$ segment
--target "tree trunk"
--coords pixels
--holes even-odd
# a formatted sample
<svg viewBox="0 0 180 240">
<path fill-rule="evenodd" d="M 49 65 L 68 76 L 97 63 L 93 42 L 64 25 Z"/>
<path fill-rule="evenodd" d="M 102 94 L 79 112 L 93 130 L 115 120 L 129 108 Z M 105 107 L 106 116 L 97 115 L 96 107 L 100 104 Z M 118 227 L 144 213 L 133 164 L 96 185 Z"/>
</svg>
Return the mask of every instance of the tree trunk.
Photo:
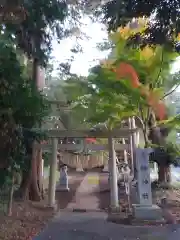
<svg viewBox="0 0 180 240">
<path fill-rule="evenodd" d="M 23 171 L 22 174 L 22 179 L 20 187 L 17 193 L 18 199 L 19 197 L 24 200 L 26 199 L 29 199 L 29 189 L 31 182 L 31 170 L 30 167 L 28 171 Z"/>
<path fill-rule="evenodd" d="M 147 148 L 149 143 L 148 134 L 147 129 L 149 128 L 145 127 L 143 129 L 144 143 L 144 147 Z"/>
<path fill-rule="evenodd" d="M 7 214 L 9 216 L 13 215 L 12 214 L 12 210 L 13 200 L 14 186 L 14 173 L 12 177 L 11 185 L 9 193 L 8 205 Z"/>
<path fill-rule="evenodd" d="M 20 188 L 15 193 L 15 197 L 22 199 L 22 200 L 29 199 L 29 189 L 31 182 L 31 161 L 32 157 L 29 156 L 27 159 L 26 164 L 26 169 L 22 171 L 21 176 L 21 181 Z"/>
<path fill-rule="evenodd" d="M 36 149 L 34 145 L 33 148 L 32 160 L 31 171 L 31 183 L 29 191 L 30 189 L 30 199 L 34 201 L 40 201 L 41 199 L 41 195 L 38 182 L 38 172 L 39 158 L 40 154 L 38 154 L 39 150 Z"/>
<path fill-rule="evenodd" d="M 22 180 L 20 188 L 18 192 L 18 196 L 23 199 L 29 199 L 33 201 L 40 201 L 42 198 L 42 186 L 40 183 L 41 180 L 40 179 L 38 175 L 39 158 L 41 155 L 38 150 L 33 147 L 33 151 L 31 163 L 31 166 L 29 166 L 29 171 L 24 171 L 22 174 Z"/>
<path fill-rule="evenodd" d="M 171 183 L 171 170 L 170 166 L 167 166 L 165 169 L 166 173 L 166 177 L 167 183 Z"/>
<path fill-rule="evenodd" d="M 167 182 L 166 175 L 165 167 L 162 163 L 162 165 L 158 165 L 158 182 L 161 183 L 166 183 Z"/>
<path fill-rule="evenodd" d="M 42 149 L 38 150 L 37 159 L 38 165 L 37 169 L 38 171 L 37 175 L 38 177 L 38 184 L 39 190 L 41 194 L 41 197 L 44 198 L 43 183 L 43 173 L 44 163 L 42 157 Z"/>
<path fill-rule="evenodd" d="M 158 165 L 158 182 L 161 183 L 170 183 L 171 181 L 171 177 L 170 166 L 164 165 L 163 164 L 161 165 L 162 164 Z"/>
<path fill-rule="evenodd" d="M 42 176 L 40 176 L 40 171 L 39 170 L 42 165 L 42 151 L 41 151 L 37 149 L 33 146 L 33 150 L 31 168 L 31 183 L 29 189 L 29 195 L 31 200 L 36 201 L 40 201 L 42 197 Z M 38 89 L 39 82 L 38 75 L 39 62 L 37 57 L 34 57 L 33 62 L 33 71 L 32 75 L 34 83 L 35 83 L 35 87 Z M 35 47 L 38 47 L 39 42 L 36 43 L 36 40 L 35 42 L 37 46 Z"/>
<path fill-rule="evenodd" d="M 34 82 L 34 86 L 38 89 L 39 84 L 38 79 L 38 69 L 39 67 L 38 60 L 39 59 L 35 58 L 34 57 L 33 62 L 32 77 Z"/>
<path fill-rule="evenodd" d="M 22 180 L 20 188 L 20 191 L 21 197 L 33 200 L 34 201 L 40 201 L 42 197 L 43 186 L 41 185 L 43 184 L 42 179 L 42 170 L 40 169 L 42 166 L 42 151 L 41 151 L 37 149 L 33 146 L 32 157 L 29 168 L 29 171 L 23 172 L 22 176 Z M 38 75 L 39 61 L 37 56 L 35 56 L 33 60 L 32 71 L 32 79 L 34 83 L 34 87 L 38 90 L 39 82 Z M 40 48 L 40 43 L 37 37 L 37 35 L 34 40 L 34 44 L 35 50 Z"/>
</svg>

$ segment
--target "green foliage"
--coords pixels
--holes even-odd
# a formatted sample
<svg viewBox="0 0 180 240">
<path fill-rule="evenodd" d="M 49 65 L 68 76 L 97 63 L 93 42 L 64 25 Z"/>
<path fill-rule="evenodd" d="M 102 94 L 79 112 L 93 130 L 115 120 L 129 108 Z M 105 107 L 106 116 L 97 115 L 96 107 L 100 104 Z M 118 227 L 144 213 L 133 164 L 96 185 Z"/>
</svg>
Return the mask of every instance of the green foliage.
<svg viewBox="0 0 180 240">
<path fill-rule="evenodd" d="M 108 60 L 106 60 L 99 65 L 91 69 L 89 76 L 87 78 L 71 79 L 66 82 L 66 89 L 72 93 L 72 100 L 75 104 L 76 108 L 82 108 L 84 112 L 84 120 L 92 124 L 102 123 L 105 122 L 109 127 L 113 127 L 121 122 L 122 119 L 135 115 L 137 115 L 141 118 L 145 125 L 147 125 L 149 121 L 151 109 L 147 102 L 147 100 L 141 93 L 139 88 L 133 89 L 130 80 L 126 77 L 118 79 L 116 75 L 112 70 L 114 68 L 118 68 L 119 64 L 122 62 L 128 63 L 133 66 L 137 73 L 142 86 L 146 87 L 148 91 L 152 91 L 161 98 L 165 97 L 167 92 L 178 83 L 178 78 L 170 75 L 170 68 L 177 55 L 174 51 L 163 46 L 147 47 L 143 49 L 139 48 L 135 48 L 132 46 L 127 46 L 127 40 L 130 36 L 139 31 L 141 31 L 141 29 L 134 31 L 129 28 L 129 25 L 124 28 L 120 28 L 117 32 L 110 35 L 112 50 Z"/>
<path fill-rule="evenodd" d="M 179 146 L 173 143 L 168 142 L 166 145 L 162 147 L 158 147 L 154 148 L 154 153 L 151 154 L 150 159 L 152 161 L 154 161 L 158 163 L 158 165 L 168 165 L 172 164 L 176 166 L 178 164 L 177 159 L 180 155 L 180 150 Z"/>
<path fill-rule="evenodd" d="M 169 119 L 162 121 L 162 123 L 163 123 L 170 127 L 171 128 L 179 129 L 180 127 L 180 114 L 178 114 L 178 115 L 170 117 Z"/>
<path fill-rule="evenodd" d="M 68 82 L 66 87 L 68 91 L 72 92 L 72 100 L 77 108 L 79 107 L 83 108 L 84 114 L 84 121 L 86 121 L 93 125 L 99 123 L 105 123 L 108 128 L 114 128 L 115 126 L 119 126 L 122 120 L 135 115 L 141 118 L 144 125 L 143 131 L 149 142 L 155 149 L 154 161 L 160 161 L 165 164 L 171 164 L 179 153 L 178 149 L 165 141 L 165 136 L 161 128 L 156 127 L 156 118 L 152 108 L 148 104 L 146 98 L 142 96 L 139 89 L 133 89 L 129 79 L 126 77 L 122 78 L 118 78 L 112 70 L 113 68 L 117 68 L 121 62 L 128 63 L 133 66 L 137 73 L 142 86 L 151 91 L 157 96 L 162 99 L 169 95 L 174 87 L 178 84 L 179 80 L 177 75 L 171 75 L 170 71 L 172 64 L 176 59 L 177 53 L 171 49 L 164 46 L 156 45 L 154 48 L 149 46 L 142 49 L 127 45 L 128 41 L 127 39 L 134 33 L 128 26 L 120 29 L 118 31 L 110 36 L 112 43 L 112 51 L 108 59 L 92 69 L 89 75 L 86 79 L 84 78 L 74 79 Z M 150 127 L 154 137 L 150 139 L 150 134 L 148 137 L 149 127 Z M 165 143 L 161 147 L 159 146 L 161 142 Z"/>
<path fill-rule="evenodd" d="M 132 30 L 129 25 L 128 25 L 123 28 L 121 28 L 110 36 L 111 39 L 114 44 L 114 48 L 112 50 L 112 60 L 114 65 L 117 66 L 121 62 L 125 62 L 130 64 L 134 67 L 137 72 L 139 79 L 142 84 L 147 85 L 154 89 L 154 88 L 169 87 L 169 89 L 176 85 L 177 81 L 177 77 L 173 76 L 173 80 L 170 75 L 170 71 L 173 63 L 175 62 L 178 55 L 174 50 L 168 48 L 164 45 L 157 45 L 153 47 L 147 46 L 143 49 L 139 47 L 135 48 L 127 45 L 127 39 L 137 33 L 139 33 L 144 29 L 146 29 L 146 24 L 145 20 L 139 19 L 140 24 L 141 22 L 142 27 L 136 30 Z M 170 84 L 171 81 L 171 86 Z"/>
<path fill-rule="evenodd" d="M 43 96 L 35 87 L 33 81 L 30 79 L 25 79 L 23 76 L 23 68 L 18 61 L 16 51 L 13 47 L 11 43 L 7 44 L 3 39 L 0 42 L 0 47 L 1 51 L 0 62 L 1 70 L 0 68 L 1 88 L 1 102 L 0 100 L 1 108 L 1 112 L 4 113 L 8 109 L 14 120 L 16 124 L 21 125 L 25 127 L 33 127 L 37 123 L 41 121 L 43 117 L 47 114 L 48 109 L 48 105 Z M 42 110 L 39 112 L 40 108 Z"/>
<path fill-rule="evenodd" d="M 24 68 L 19 62 L 16 49 L 10 40 L 7 40 L 3 35 L 0 40 L 0 86 L 1 90 L 0 95 L 0 128 L 1 132 L 0 137 L 1 142 L 0 151 L 1 151 L 0 160 L 1 168 L 5 168 L 7 172 L 11 175 L 13 171 L 18 171 L 23 168 L 27 167 L 26 163 L 29 163 L 28 158 L 31 157 L 27 153 L 27 146 L 25 142 L 26 140 L 24 134 L 24 127 L 30 131 L 36 124 L 41 123 L 48 112 L 48 105 L 42 94 L 36 90 L 36 89 L 33 85 L 33 81 L 24 77 Z M 37 137 L 37 133 L 33 134 Z M 30 138 L 27 139 L 30 141 Z"/>
<path fill-rule="evenodd" d="M 10 23 L 6 24 L 6 28 L 9 32 L 15 36 L 19 47 L 30 57 L 36 57 L 39 61 L 39 63 L 43 64 L 47 62 L 49 54 L 52 48 L 52 44 L 51 43 L 52 39 L 52 35 L 55 33 L 59 40 L 62 38 L 64 33 L 63 28 L 63 24 L 68 14 L 68 6 L 65 1 L 60 1 L 54 0 L 50 1 L 46 0 L 34 1 L 36 0 L 32 0 L 28 1 L 21 1 L 27 13 L 26 18 L 20 24 L 16 24 Z"/>
<path fill-rule="evenodd" d="M 141 45 L 158 44 L 163 45 L 174 46 L 179 52 L 179 47 L 174 40 L 174 35 L 178 36 L 177 35 L 180 31 L 180 19 L 179 15 L 180 3 L 179 1 L 167 1 L 161 0 L 157 1 L 151 0 L 131 0 L 133 1 L 124 0 L 120 1 L 112 0 L 106 3 L 100 8 L 96 9 L 96 14 L 100 15 L 103 19 L 103 21 L 108 27 L 108 31 L 116 30 L 120 26 L 125 25 L 129 22 L 135 18 L 143 17 L 147 17 L 149 20 L 147 29 L 144 29 L 143 34 L 136 34 L 133 40 L 137 45 Z M 131 23 L 131 28 L 135 28 L 138 26 L 136 22 Z"/>
<path fill-rule="evenodd" d="M 69 103 L 69 107 L 62 107 L 61 104 L 54 104 L 52 105 L 50 115 L 55 117 L 50 122 L 49 126 L 53 127 L 53 126 L 58 124 L 59 128 L 72 129 L 83 128 L 84 118 L 86 114 L 87 110 L 83 108 L 85 107 L 80 105 L 76 102 L 78 96 L 82 96 L 85 90 L 86 85 L 86 81 L 84 77 L 80 78 L 74 75 L 69 78 L 65 80 L 58 79 L 50 84 L 48 89 L 45 92 L 46 95 L 48 100 L 55 100 L 64 103 Z M 81 83 L 81 86 L 77 83 Z"/>
</svg>

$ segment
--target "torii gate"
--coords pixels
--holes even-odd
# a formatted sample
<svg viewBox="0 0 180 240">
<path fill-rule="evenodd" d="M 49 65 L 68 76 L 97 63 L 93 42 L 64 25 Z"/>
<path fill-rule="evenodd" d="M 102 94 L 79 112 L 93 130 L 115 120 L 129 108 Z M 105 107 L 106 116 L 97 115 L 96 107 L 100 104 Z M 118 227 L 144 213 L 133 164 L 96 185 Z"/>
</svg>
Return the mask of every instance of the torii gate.
<svg viewBox="0 0 180 240">
<path fill-rule="evenodd" d="M 52 146 L 48 146 L 44 147 L 52 150 L 52 157 L 50 165 L 49 186 L 49 206 L 53 207 L 55 204 L 56 181 L 57 156 L 57 150 L 77 150 L 79 144 L 58 144 L 58 138 L 68 137 L 81 138 L 108 138 L 108 144 L 106 145 L 88 144 L 88 148 L 95 150 L 93 151 L 108 150 L 109 152 L 109 162 L 110 184 L 110 192 L 111 196 L 110 199 L 110 203 L 112 208 L 119 208 L 118 189 L 117 182 L 116 159 L 116 155 L 115 150 L 119 149 L 122 150 L 127 150 L 131 147 L 129 145 L 119 144 L 115 145 L 113 139 L 114 138 L 125 138 L 131 136 L 138 131 L 136 128 L 132 129 L 126 128 L 121 129 L 115 129 L 111 131 L 105 130 L 93 130 L 95 131 L 89 130 L 56 130 L 58 129 L 49 130 L 45 133 L 52 139 Z"/>
</svg>

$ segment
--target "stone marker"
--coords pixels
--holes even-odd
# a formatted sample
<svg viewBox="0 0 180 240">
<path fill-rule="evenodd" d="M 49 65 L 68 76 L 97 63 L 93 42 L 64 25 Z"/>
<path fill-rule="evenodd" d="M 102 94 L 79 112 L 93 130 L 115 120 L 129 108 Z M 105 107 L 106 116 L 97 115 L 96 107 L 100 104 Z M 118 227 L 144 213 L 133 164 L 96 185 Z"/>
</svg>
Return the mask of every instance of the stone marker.
<svg viewBox="0 0 180 240">
<path fill-rule="evenodd" d="M 137 172 L 138 190 L 139 196 L 139 200 L 141 205 L 145 205 L 148 206 L 152 205 L 152 197 L 151 184 L 150 175 L 149 158 L 149 154 L 154 151 L 150 148 L 143 149 L 137 148 L 136 151 L 136 157 L 137 163 L 136 161 Z"/>
<path fill-rule="evenodd" d="M 137 190 L 138 194 L 139 204 L 133 204 L 133 209 L 134 217 L 139 219 L 150 220 L 158 220 L 162 219 L 162 213 L 161 209 L 157 205 L 153 205 L 152 202 L 152 197 L 151 184 L 150 175 L 149 158 L 149 154 L 154 150 L 150 148 L 140 149 L 142 148 L 137 148 L 136 151 L 136 158 L 137 178 Z"/>
<path fill-rule="evenodd" d="M 60 175 L 59 184 L 57 188 L 57 191 L 69 191 L 68 180 L 68 174 L 67 172 L 68 170 L 66 165 L 64 166 L 60 169 Z"/>
</svg>

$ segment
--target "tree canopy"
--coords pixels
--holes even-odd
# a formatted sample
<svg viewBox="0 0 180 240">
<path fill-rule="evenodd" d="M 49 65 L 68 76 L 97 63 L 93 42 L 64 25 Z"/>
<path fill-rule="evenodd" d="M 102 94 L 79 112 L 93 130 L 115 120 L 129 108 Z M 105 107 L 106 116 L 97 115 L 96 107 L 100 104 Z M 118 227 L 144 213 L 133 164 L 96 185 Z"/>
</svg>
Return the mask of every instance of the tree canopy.
<svg viewBox="0 0 180 240">
<path fill-rule="evenodd" d="M 147 91 L 151 91 L 156 95 L 163 99 L 170 93 L 169 91 L 178 84 L 179 78 L 175 75 L 170 75 L 170 69 L 177 56 L 177 53 L 168 48 L 164 45 L 158 45 L 155 47 L 147 47 L 143 49 L 139 47 L 135 48 L 132 46 L 127 46 L 127 42 L 129 38 L 141 31 L 143 31 L 146 26 L 146 21 L 140 18 L 139 21 L 142 25 L 140 29 L 132 30 L 129 25 L 119 28 L 115 33 L 110 34 L 110 38 L 112 47 L 111 53 L 108 60 L 102 61 L 99 66 L 97 66 L 91 70 L 87 79 L 80 79 L 79 82 L 71 79 L 69 83 L 69 90 L 74 87 L 76 81 L 76 90 L 73 94 L 75 98 L 75 93 L 81 97 L 76 96 L 76 102 L 77 98 L 81 105 L 90 104 L 85 106 L 90 114 L 92 108 L 92 118 L 96 119 L 101 122 L 106 121 L 105 118 L 119 118 L 124 112 L 124 116 L 131 112 L 131 115 L 138 111 L 141 103 L 143 107 L 149 108 L 146 98 L 141 94 L 139 88 L 132 88 L 130 79 L 127 77 L 118 78 L 116 74 L 112 71 L 114 68 L 118 68 L 121 62 L 125 62 L 133 66 L 137 73 L 140 81 Z M 142 118 L 148 122 L 147 115 L 146 117 L 147 111 L 144 111 Z"/>
<path fill-rule="evenodd" d="M 153 108 L 147 100 L 146 94 L 142 94 L 142 89 L 147 93 L 151 93 L 154 98 L 158 98 L 165 103 L 165 98 L 171 94 L 179 84 L 179 78 L 178 73 L 174 74 L 170 74 L 172 65 L 178 55 L 176 51 L 168 48 L 166 44 L 162 45 L 148 46 L 143 48 L 139 47 L 135 47 L 127 44 L 129 38 L 139 32 L 137 31 L 143 31 L 146 26 L 146 19 L 139 19 L 141 24 L 141 28 L 134 30 L 128 24 L 124 27 L 120 27 L 116 32 L 110 34 L 109 38 L 111 41 L 111 52 L 108 58 L 103 61 L 91 70 L 87 78 L 82 78 L 67 81 L 67 89 L 73 93 L 72 101 L 78 105 L 84 108 L 84 119 L 93 125 L 99 123 L 103 123 L 110 129 L 119 126 L 125 122 L 129 117 L 136 116 L 141 120 L 145 143 L 145 147 L 152 145 L 156 150 L 153 156 L 153 160 L 162 165 L 168 165 L 174 161 L 175 155 L 179 154 L 179 149 L 173 144 L 166 141 L 169 131 L 166 124 L 162 125 L 158 121 L 158 115 L 156 109 Z M 118 76 L 115 70 L 124 62 L 133 66 L 136 71 L 141 85 L 134 89 L 128 75 L 124 76 Z M 168 118 L 168 110 L 165 117 Z"/>
<path fill-rule="evenodd" d="M 15 36 L 19 47 L 24 50 L 25 53 L 30 57 L 36 57 L 42 64 L 46 62 L 50 51 L 51 51 L 52 47 L 51 43 L 52 39 L 52 35 L 55 34 L 58 38 L 62 38 L 64 32 L 62 23 L 63 24 L 68 14 L 68 7 L 65 1 L 59 1 L 55 0 L 51 1 L 36 1 L 33 0 L 29 1 L 23 1 L 22 4 L 27 13 L 26 17 L 23 21 L 18 24 L 10 23 L 5 22 L 7 31 L 8 31 Z"/>
<path fill-rule="evenodd" d="M 179 41 L 174 41 L 174 37 L 179 35 L 180 31 L 180 16 L 179 12 L 180 6 L 180 2 L 177 0 L 173 1 L 163 0 L 156 0 L 158 1 L 150 0 L 124 0 L 120 1 L 112 0 L 106 3 L 100 8 L 95 12 L 101 15 L 103 22 L 107 24 L 109 31 L 113 30 L 117 30 L 118 26 L 124 26 L 135 18 L 144 17 L 148 18 L 148 28 L 143 31 L 143 34 L 137 34 L 134 39 L 136 43 L 145 45 L 150 44 L 160 44 L 160 45 L 165 43 L 169 45 L 174 46 L 179 53 L 180 49 Z M 131 26 L 136 28 L 137 26 L 136 21 Z"/>
</svg>

